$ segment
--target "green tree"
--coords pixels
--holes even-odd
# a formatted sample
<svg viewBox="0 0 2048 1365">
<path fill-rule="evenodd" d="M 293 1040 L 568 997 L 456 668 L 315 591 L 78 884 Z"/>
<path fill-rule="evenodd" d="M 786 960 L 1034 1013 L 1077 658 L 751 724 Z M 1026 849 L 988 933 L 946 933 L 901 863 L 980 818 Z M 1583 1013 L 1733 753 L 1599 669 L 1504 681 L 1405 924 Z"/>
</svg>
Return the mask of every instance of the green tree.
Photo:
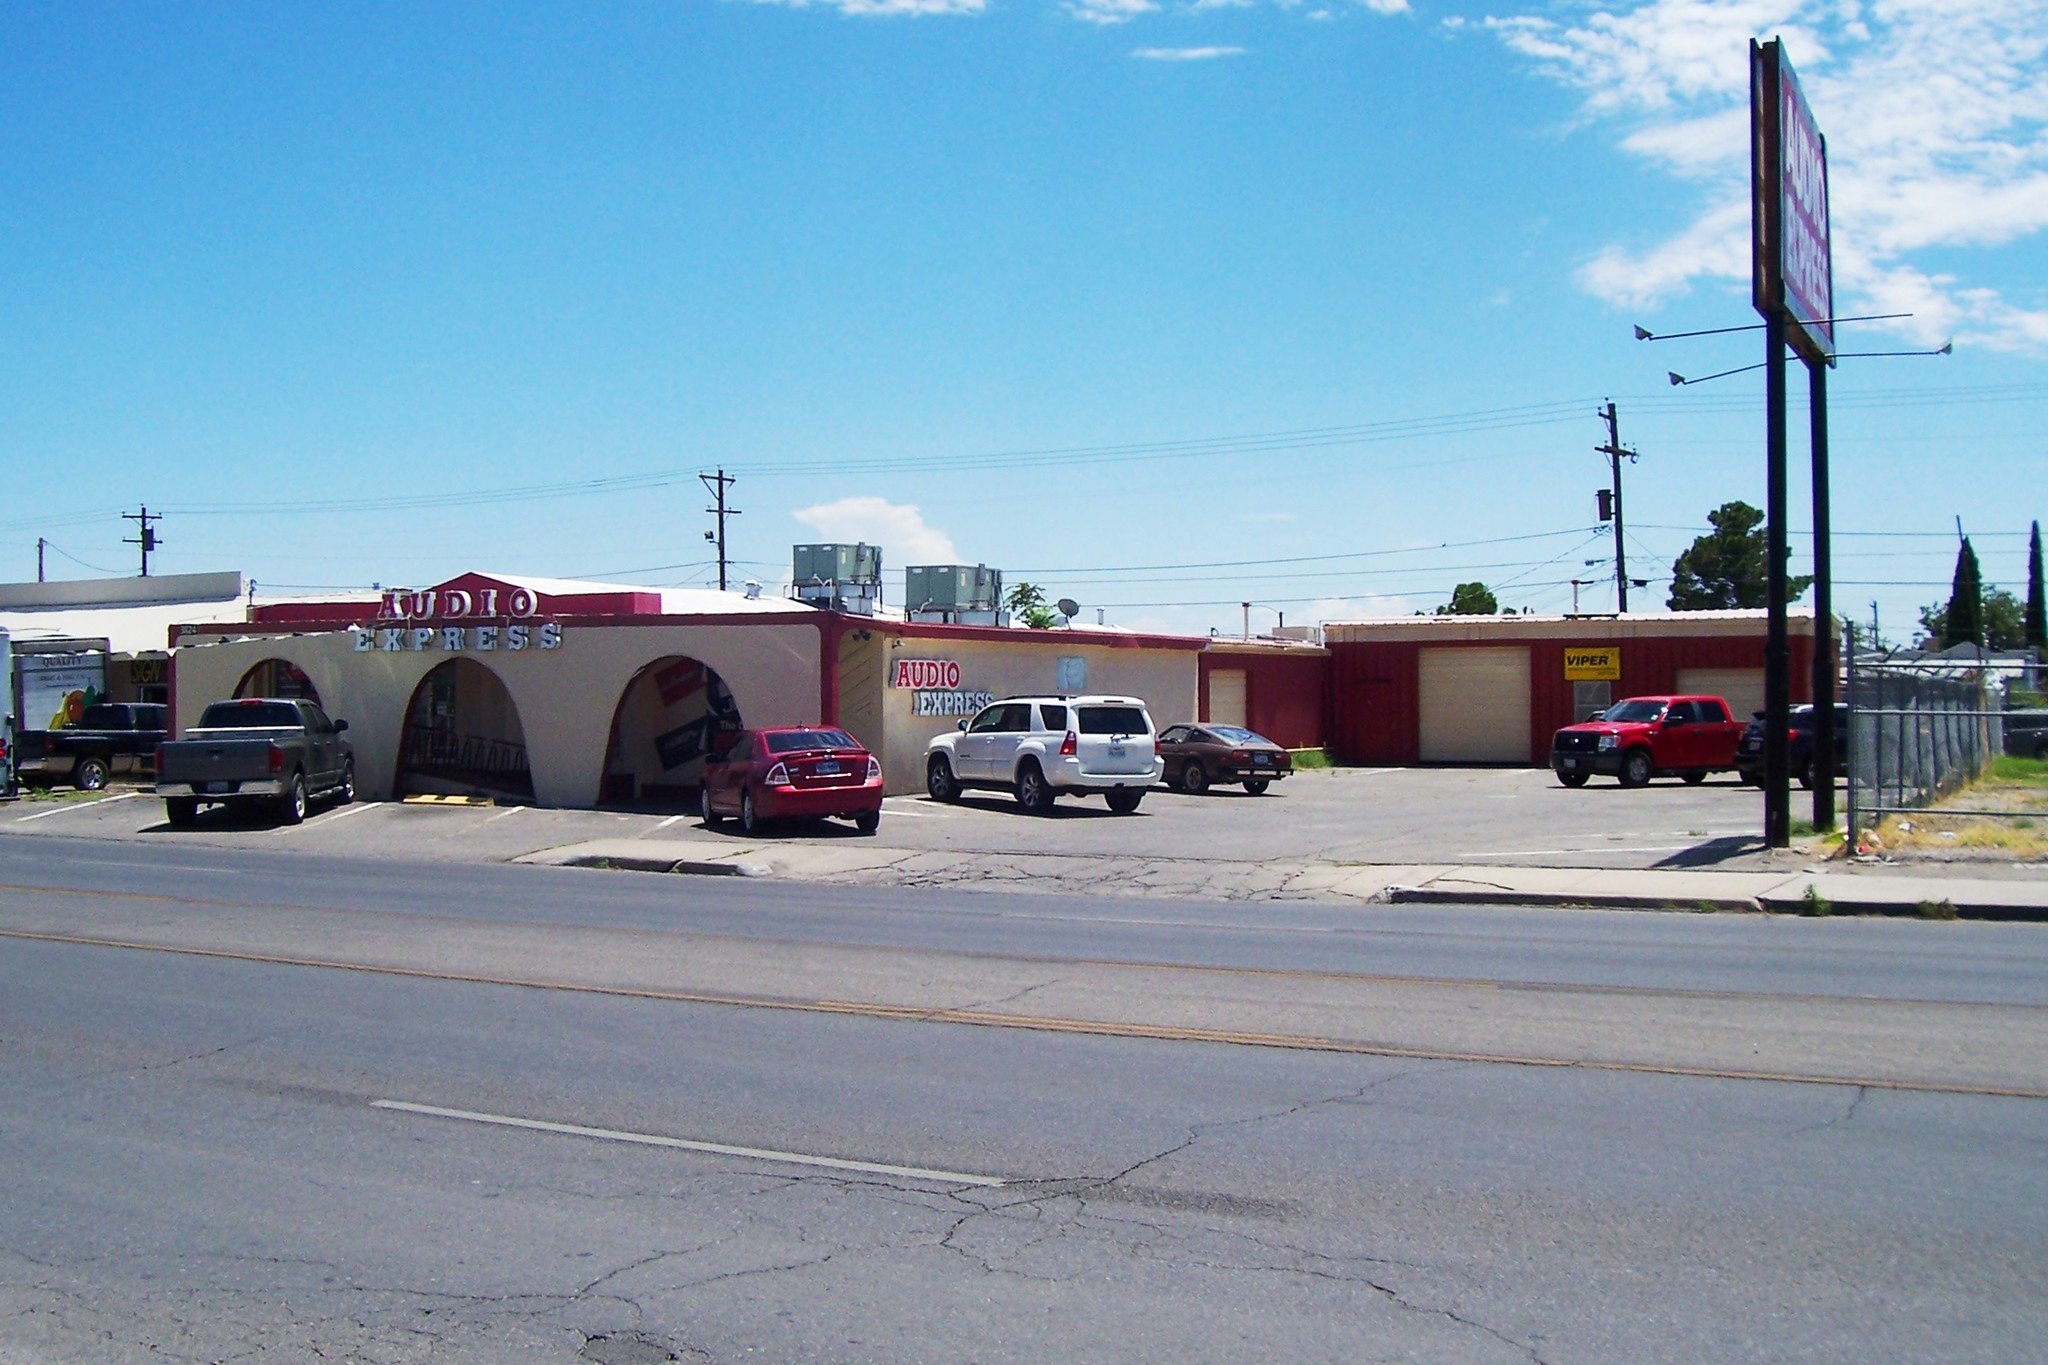
<svg viewBox="0 0 2048 1365">
<path fill-rule="evenodd" d="M 1996 650 L 2025 648 L 2024 604 L 2009 590 L 1992 587 L 1981 593 L 1980 606 L 1984 647 Z M 1921 638 L 1919 642 L 1922 647 L 1940 649 L 1952 642 L 1948 633 L 1949 606 L 1945 603 L 1933 603 L 1923 608 L 1920 613 Z"/>
<path fill-rule="evenodd" d="M 1945 610 L 1940 645 L 1944 649 L 1966 642 L 1981 646 L 1985 644 L 1983 605 L 1983 588 L 1979 564 L 1970 541 L 1965 536 L 1960 546 L 1952 583 L 1952 591 Z"/>
<path fill-rule="evenodd" d="M 1500 610 L 1495 594 L 1482 583 L 1475 581 L 1456 585 L 1449 603 L 1435 608 L 1435 615 L 1492 615 Z"/>
<path fill-rule="evenodd" d="M 1050 629 L 1054 623 L 1054 614 L 1045 604 L 1045 597 L 1042 589 L 1035 584 L 1019 581 L 1005 597 L 1006 605 L 1021 618 L 1026 626 L 1032 629 Z"/>
<path fill-rule="evenodd" d="M 2043 569 L 2043 556 L 2040 525 L 2036 520 L 2032 525 L 2028 563 L 2028 579 L 2027 596 L 2024 612 L 2022 647 L 2030 646 L 2040 649 L 2048 649 L 2048 604 L 2044 604 Z"/>
<path fill-rule="evenodd" d="M 1768 604 L 1767 543 L 1763 512 L 1746 503 L 1733 500 L 1708 514 L 1713 531 L 1696 539 L 1673 563 L 1674 580 L 1667 604 L 1673 611 L 1684 611 L 1763 607 Z M 1789 603 L 1804 593 L 1813 580 L 1810 576 L 1790 576 L 1787 581 L 1785 600 Z"/>
</svg>

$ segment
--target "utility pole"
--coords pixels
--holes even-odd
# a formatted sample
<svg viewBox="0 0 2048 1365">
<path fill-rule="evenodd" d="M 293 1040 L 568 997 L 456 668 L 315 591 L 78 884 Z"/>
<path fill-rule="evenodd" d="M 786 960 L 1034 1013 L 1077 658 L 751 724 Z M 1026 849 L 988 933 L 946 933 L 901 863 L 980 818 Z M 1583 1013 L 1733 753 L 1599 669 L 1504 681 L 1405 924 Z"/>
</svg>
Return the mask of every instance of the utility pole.
<svg viewBox="0 0 2048 1365">
<path fill-rule="evenodd" d="M 719 589 L 724 592 L 728 586 L 728 566 L 726 524 L 728 516 L 738 516 L 740 510 L 727 507 L 725 490 L 737 481 L 735 477 L 727 475 L 721 466 L 714 475 L 699 474 L 700 480 L 715 497 L 715 505 L 705 509 L 707 513 L 715 514 L 717 521 L 716 532 L 706 531 L 706 541 L 715 541 L 718 553 L 719 573 Z"/>
<path fill-rule="evenodd" d="M 1625 554 L 1621 462 L 1624 457 L 1633 462 L 1638 458 L 1637 452 L 1621 447 L 1618 435 L 1618 417 L 1615 403 L 1610 400 L 1602 412 L 1608 426 L 1608 443 L 1595 449 L 1609 456 L 1612 470 L 1611 507 L 1614 532 L 1614 554 L 1618 612 L 1624 614 L 1628 611 L 1628 581 L 1625 564 Z"/>
<path fill-rule="evenodd" d="M 37 547 L 37 561 L 38 565 L 37 576 L 38 583 L 45 582 L 45 555 L 46 539 L 38 536 Z"/>
<path fill-rule="evenodd" d="M 154 529 L 154 523 L 162 519 L 162 514 L 150 514 L 143 504 L 137 514 L 123 514 L 123 519 L 138 521 L 139 527 L 139 537 L 124 539 L 124 543 L 136 544 L 140 546 L 141 566 L 141 577 L 147 577 L 149 573 L 149 554 L 159 547 L 160 541 Z"/>
</svg>

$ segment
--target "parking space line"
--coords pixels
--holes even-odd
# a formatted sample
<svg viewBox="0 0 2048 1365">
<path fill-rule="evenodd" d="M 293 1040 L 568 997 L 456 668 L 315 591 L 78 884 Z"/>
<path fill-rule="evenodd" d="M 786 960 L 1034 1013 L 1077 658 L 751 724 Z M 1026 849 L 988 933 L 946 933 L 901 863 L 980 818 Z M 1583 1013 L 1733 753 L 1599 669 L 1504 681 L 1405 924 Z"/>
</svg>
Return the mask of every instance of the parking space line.
<svg viewBox="0 0 2048 1365">
<path fill-rule="evenodd" d="M 303 829 L 331 823 L 364 812 L 373 808 L 374 803 L 357 802 L 344 806 L 339 806 L 312 818 L 298 826 L 280 825 L 273 828 L 273 833 L 281 834 L 294 828 Z"/>
<path fill-rule="evenodd" d="M 69 802 L 48 810 L 29 815 L 19 817 L 15 823 L 26 823 L 69 811 L 84 809 L 102 804 L 133 799 L 144 794 L 139 792 L 122 792 L 90 801 L 76 802 Z"/>
<path fill-rule="evenodd" d="M 691 817 L 684 814 L 676 814 L 661 820 L 654 826 L 655 830 L 664 829 Z"/>
</svg>

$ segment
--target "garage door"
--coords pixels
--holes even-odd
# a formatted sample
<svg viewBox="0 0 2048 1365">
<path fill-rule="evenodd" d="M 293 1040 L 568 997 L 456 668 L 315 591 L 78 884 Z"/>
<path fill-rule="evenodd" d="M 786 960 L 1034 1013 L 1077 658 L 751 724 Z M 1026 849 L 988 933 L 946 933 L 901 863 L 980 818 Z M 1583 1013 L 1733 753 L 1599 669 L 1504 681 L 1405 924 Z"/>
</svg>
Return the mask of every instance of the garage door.
<svg viewBox="0 0 2048 1365">
<path fill-rule="evenodd" d="M 1752 714 L 1764 709 L 1764 671 L 1760 668 L 1750 669 L 1679 669 L 1676 674 L 1676 688 L 1677 692 L 1720 696 L 1726 700 L 1736 721 L 1747 721 Z"/>
<path fill-rule="evenodd" d="M 1202 718 L 1208 723 L 1244 727 L 1247 723 L 1247 687 L 1245 670 L 1219 670 L 1212 670 L 1208 678 L 1208 698 L 1207 715 Z"/>
<path fill-rule="evenodd" d="M 1424 648 L 1419 657 L 1420 716 L 1419 757 L 1426 762 L 1476 762 L 1529 764 L 1531 752 L 1530 709 L 1530 653 L 1526 647 L 1507 648 Z"/>
</svg>

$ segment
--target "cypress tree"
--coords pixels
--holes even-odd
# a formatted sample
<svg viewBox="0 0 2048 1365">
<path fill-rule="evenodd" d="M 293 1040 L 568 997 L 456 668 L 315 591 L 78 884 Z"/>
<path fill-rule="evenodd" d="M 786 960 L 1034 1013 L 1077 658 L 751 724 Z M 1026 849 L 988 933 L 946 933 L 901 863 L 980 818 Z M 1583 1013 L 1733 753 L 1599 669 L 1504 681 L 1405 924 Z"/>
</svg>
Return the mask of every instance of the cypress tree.
<svg viewBox="0 0 2048 1365">
<path fill-rule="evenodd" d="M 2023 627 L 2024 644 L 2039 649 L 2048 648 L 2048 604 L 2044 604 L 2042 539 L 2039 521 L 2035 521 L 2032 525 L 2028 564 L 2028 584 Z"/>
<path fill-rule="evenodd" d="M 1960 547 L 1946 614 L 1942 647 L 1947 648 L 1967 641 L 1981 647 L 1984 642 L 1981 578 L 1977 557 L 1969 540 L 1965 536 Z"/>
</svg>

